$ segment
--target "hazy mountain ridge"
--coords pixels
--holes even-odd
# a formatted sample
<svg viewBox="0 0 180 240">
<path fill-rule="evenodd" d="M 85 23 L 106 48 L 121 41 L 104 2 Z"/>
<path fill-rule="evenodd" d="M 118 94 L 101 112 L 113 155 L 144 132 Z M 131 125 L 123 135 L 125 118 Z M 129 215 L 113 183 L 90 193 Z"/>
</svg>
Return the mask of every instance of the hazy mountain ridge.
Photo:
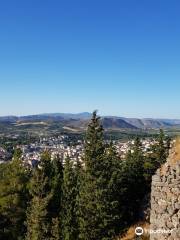
<svg viewBox="0 0 180 240">
<path fill-rule="evenodd" d="M 125 128 L 132 129 L 136 129 L 138 128 L 134 125 L 133 125 L 130 123 L 124 120 L 119 118 L 114 118 L 104 117 L 103 116 L 102 121 L 104 128 Z"/>
<path fill-rule="evenodd" d="M 83 113 L 72 114 L 74 113 L 50 113 L 31 115 L 17 117 L 19 116 L 6 116 L 0 117 L 0 122 L 16 123 L 29 122 L 36 122 L 41 121 L 50 122 L 55 121 L 60 122 L 65 126 L 69 126 L 77 128 L 86 128 L 88 124 L 88 122 L 91 117 L 91 113 L 85 112 L 81 112 Z M 108 128 L 116 129 L 121 128 L 126 129 L 124 128 L 131 129 L 152 129 L 163 128 L 176 127 L 176 126 L 180 127 L 180 119 L 161 119 L 145 118 L 141 119 L 137 118 L 129 118 L 113 116 L 102 116 L 102 121 L 104 128 L 110 129 Z"/>
</svg>

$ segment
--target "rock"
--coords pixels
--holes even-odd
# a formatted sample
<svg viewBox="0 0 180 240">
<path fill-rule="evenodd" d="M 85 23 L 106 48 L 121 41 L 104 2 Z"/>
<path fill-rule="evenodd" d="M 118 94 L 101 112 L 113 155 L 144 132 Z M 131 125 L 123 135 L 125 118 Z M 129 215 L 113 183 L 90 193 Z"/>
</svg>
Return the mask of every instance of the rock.
<svg viewBox="0 0 180 240">
<path fill-rule="evenodd" d="M 167 232 L 160 234 L 150 234 L 150 240 L 180 240 L 180 161 L 175 164 L 171 159 L 171 155 L 168 161 L 162 168 L 157 170 L 156 174 L 152 178 L 152 185 L 151 200 L 150 223 L 151 223 L 150 228 L 153 230 L 161 229 L 163 230 L 167 230 Z M 173 149 L 171 154 L 175 156 L 175 152 Z M 173 230 L 172 232 L 168 232 L 168 230 Z"/>
<path fill-rule="evenodd" d="M 180 238 L 180 233 L 178 229 L 176 229 L 172 231 L 171 236 L 172 236 L 174 240 L 179 240 Z"/>
<path fill-rule="evenodd" d="M 174 207 L 176 208 L 174 209 L 180 210 L 180 202 L 176 202 L 178 203 L 175 203 Z"/>
<path fill-rule="evenodd" d="M 168 237 L 168 240 L 174 240 L 173 236 L 169 236 L 171 237 Z"/>
<path fill-rule="evenodd" d="M 177 215 L 173 215 L 172 218 L 172 222 L 175 228 L 177 228 L 178 224 L 179 224 L 179 220 Z"/>
<path fill-rule="evenodd" d="M 174 213 L 174 208 L 170 207 L 168 209 L 169 216 L 172 216 Z"/>
<path fill-rule="evenodd" d="M 178 187 L 176 187 L 172 189 L 172 191 L 175 195 L 179 196 L 180 192 Z"/>
<path fill-rule="evenodd" d="M 172 230 L 170 229 L 174 228 L 174 226 L 171 220 L 169 220 L 171 219 L 167 220 L 166 225 L 168 228 L 168 229 Z"/>
</svg>

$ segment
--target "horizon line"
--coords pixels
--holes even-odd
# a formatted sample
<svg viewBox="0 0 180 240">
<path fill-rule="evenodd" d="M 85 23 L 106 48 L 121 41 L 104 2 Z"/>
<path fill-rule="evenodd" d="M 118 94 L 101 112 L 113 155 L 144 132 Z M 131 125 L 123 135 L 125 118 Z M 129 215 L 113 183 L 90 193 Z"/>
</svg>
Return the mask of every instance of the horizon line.
<svg viewBox="0 0 180 240">
<path fill-rule="evenodd" d="M 20 115 L 16 114 L 3 115 L 0 114 L 0 118 L 11 117 L 18 117 L 18 118 L 31 116 L 44 115 L 63 114 L 67 115 L 69 114 L 73 115 L 86 114 L 92 115 L 93 111 L 91 112 L 85 111 L 81 111 L 83 112 L 48 112 L 40 113 L 24 114 Z M 101 117 L 112 117 L 121 118 L 140 119 L 146 119 L 146 120 L 150 119 L 163 120 L 167 119 L 168 120 L 180 120 L 180 118 L 176 117 L 172 118 L 173 117 L 136 117 L 132 116 L 134 117 L 121 116 L 117 114 L 117 115 L 99 114 L 97 114 Z M 97 112 L 99 112 L 98 109 Z"/>
</svg>

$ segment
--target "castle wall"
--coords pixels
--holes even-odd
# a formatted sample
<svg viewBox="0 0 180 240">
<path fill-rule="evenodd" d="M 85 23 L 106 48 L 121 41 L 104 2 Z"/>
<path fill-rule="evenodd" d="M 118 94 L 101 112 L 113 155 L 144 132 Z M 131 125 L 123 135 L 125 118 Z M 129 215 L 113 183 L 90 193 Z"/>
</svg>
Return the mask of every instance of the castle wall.
<svg viewBox="0 0 180 240">
<path fill-rule="evenodd" d="M 150 231 L 152 231 L 150 235 L 150 240 L 180 240 L 180 159 L 173 162 L 173 158 L 176 154 L 174 147 L 171 151 L 170 156 L 166 163 L 159 169 L 158 169 L 156 173 L 152 179 L 151 200 L 150 227 Z"/>
</svg>

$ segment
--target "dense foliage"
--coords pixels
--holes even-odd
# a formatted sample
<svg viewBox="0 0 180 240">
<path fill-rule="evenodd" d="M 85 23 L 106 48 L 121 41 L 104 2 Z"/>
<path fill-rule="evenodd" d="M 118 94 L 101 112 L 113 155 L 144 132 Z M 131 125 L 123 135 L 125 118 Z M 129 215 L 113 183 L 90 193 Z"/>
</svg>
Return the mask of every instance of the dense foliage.
<svg viewBox="0 0 180 240">
<path fill-rule="evenodd" d="M 159 166 L 165 162 L 168 153 L 169 141 L 165 141 L 165 136 L 161 130 L 156 144 L 152 148 L 148 156 L 143 152 L 140 139 L 136 138 L 135 142 L 124 160 L 120 159 L 116 152 L 112 143 L 108 144 L 104 142 L 104 131 L 99 117 L 94 112 L 86 134 L 84 156 L 82 161 L 73 162 L 68 158 L 63 162 L 58 156 L 53 160 L 48 152 L 43 153 L 40 164 L 35 168 L 31 170 L 24 167 L 21 161 L 21 152 L 16 149 L 12 162 L 0 164 L 0 240 L 15 240 L 111 240 L 121 234 L 126 228 L 138 219 L 141 205 L 144 198 L 150 191 L 151 177 Z"/>
</svg>

